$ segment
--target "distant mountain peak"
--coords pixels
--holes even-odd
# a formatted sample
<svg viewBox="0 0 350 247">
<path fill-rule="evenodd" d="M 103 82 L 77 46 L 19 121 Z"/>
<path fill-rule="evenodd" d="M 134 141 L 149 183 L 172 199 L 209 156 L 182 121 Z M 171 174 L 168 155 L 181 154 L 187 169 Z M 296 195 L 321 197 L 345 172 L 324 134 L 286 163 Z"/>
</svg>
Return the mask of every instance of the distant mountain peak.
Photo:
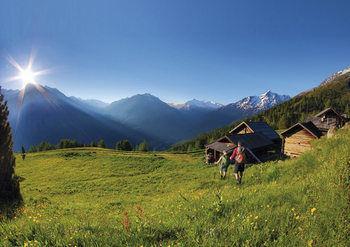
<svg viewBox="0 0 350 247">
<path fill-rule="evenodd" d="M 186 110 L 195 109 L 199 109 L 214 110 L 219 108 L 223 106 L 224 105 L 211 101 L 204 101 L 193 98 L 193 99 L 186 102 L 182 104 L 169 104 L 173 107 L 179 109 Z"/>
<path fill-rule="evenodd" d="M 270 90 L 267 90 L 267 91 L 259 96 L 259 98 L 269 97 L 273 97 L 273 95 L 278 95 Z"/>
<path fill-rule="evenodd" d="M 285 101 L 290 99 L 290 96 L 286 95 L 280 95 L 269 90 L 266 91 L 266 92 L 258 96 L 250 96 L 246 97 L 241 100 L 234 103 L 232 105 L 236 107 L 243 110 L 249 110 L 260 111 L 268 109 L 276 105 L 284 102 Z"/>
<path fill-rule="evenodd" d="M 333 74 L 327 78 L 320 84 L 321 86 L 326 85 L 331 82 L 337 77 L 345 74 L 350 73 L 350 67 L 348 67 L 344 69 L 337 72 Z"/>
</svg>

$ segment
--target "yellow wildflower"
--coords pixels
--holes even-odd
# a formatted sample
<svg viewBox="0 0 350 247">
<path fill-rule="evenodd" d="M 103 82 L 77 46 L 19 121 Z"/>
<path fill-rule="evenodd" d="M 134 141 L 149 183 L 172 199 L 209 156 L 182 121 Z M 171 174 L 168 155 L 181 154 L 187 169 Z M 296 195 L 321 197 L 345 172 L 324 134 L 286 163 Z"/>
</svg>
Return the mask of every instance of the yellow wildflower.
<svg viewBox="0 0 350 247">
<path fill-rule="evenodd" d="M 312 215 L 315 213 L 316 209 L 314 206 L 313 209 L 312 207 L 310 211 Z"/>
<path fill-rule="evenodd" d="M 308 246 L 310 247 L 314 246 L 314 241 L 313 240 L 309 240 L 308 242 Z"/>
</svg>

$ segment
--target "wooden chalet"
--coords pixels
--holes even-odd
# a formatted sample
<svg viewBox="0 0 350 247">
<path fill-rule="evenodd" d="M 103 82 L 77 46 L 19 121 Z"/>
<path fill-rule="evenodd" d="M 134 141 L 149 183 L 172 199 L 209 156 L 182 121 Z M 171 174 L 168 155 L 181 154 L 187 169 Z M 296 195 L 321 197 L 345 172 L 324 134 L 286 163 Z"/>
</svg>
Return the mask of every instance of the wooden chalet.
<svg viewBox="0 0 350 247">
<path fill-rule="evenodd" d="M 311 149 L 311 141 L 319 138 L 322 136 L 322 132 L 313 124 L 314 123 L 310 121 L 303 123 L 298 123 L 281 133 L 281 134 L 284 139 L 284 154 L 291 157 L 296 157 L 308 150 Z"/>
<path fill-rule="evenodd" d="M 230 153 L 237 145 L 240 141 L 247 150 L 247 158 L 249 163 L 253 163 L 258 162 L 265 161 L 277 156 L 279 157 L 281 153 L 282 141 L 278 134 L 265 122 L 243 122 L 237 126 L 229 132 L 229 134 L 225 136 L 220 138 L 214 142 L 206 146 L 206 156 L 210 153 L 214 156 L 214 161 L 218 160 L 223 151 Z"/>
<path fill-rule="evenodd" d="M 284 154 L 288 156 L 294 157 L 298 156 L 311 148 L 311 140 L 317 139 L 326 134 L 332 128 L 339 128 L 345 125 L 349 120 L 346 116 L 340 114 L 331 108 L 327 108 L 314 116 L 308 119 L 307 122 L 302 123 L 298 123 L 281 133 L 281 135 L 283 138 Z"/>
<path fill-rule="evenodd" d="M 237 126 L 228 133 L 233 134 L 239 134 L 254 133 L 258 133 L 265 137 L 271 141 L 272 141 L 274 145 L 274 149 L 276 153 L 280 154 L 282 150 L 282 140 L 278 133 L 269 125 L 265 122 L 261 121 L 256 122 L 250 121 L 252 122 L 243 122 Z"/>
<path fill-rule="evenodd" d="M 327 108 L 316 115 L 308 119 L 310 121 L 321 131 L 323 135 L 327 134 L 328 130 L 333 127 L 338 128 L 342 127 L 348 120 L 347 118 L 337 112 L 332 108 Z"/>
<path fill-rule="evenodd" d="M 220 157 L 221 155 L 225 150 L 228 153 L 232 153 L 232 152 L 235 147 L 235 145 L 228 141 L 224 140 L 221 141 L 220 139 L 210 144 L 206 145 L 205 150 L 206 148 L 206 155 L 208 156 L 209 154 L 213 155 L 213 159 L 215 163 Z"/>
</svg>

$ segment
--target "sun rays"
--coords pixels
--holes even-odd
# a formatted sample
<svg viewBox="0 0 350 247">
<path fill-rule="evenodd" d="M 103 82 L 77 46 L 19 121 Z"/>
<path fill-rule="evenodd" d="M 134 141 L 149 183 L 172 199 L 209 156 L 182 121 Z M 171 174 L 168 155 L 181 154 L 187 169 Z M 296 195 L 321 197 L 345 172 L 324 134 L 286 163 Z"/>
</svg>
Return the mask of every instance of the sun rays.
<svg viewBox="0 0 350 247">
<path fill-rule="evenodd" d="M 35 55 L 32 50 L 30 55 L 26 66 L 22 66 L 11 56 L 7 57 L 8 62 L 16 69 L 17 75 L 8 78 L 5 82 L 14 82 L 16 81 L 22 83 L 22 88 L 19 92 L 17 100 L 17 105 L 18 109 L 16 116 L 16 123 L 14 127 L 14 133 L 16 136 L 18 125 L 21 120 L 21 116 L 22 110 L 24 106 L 24 99 L 29 90 L 33 92 L 27 85 L 32 85 L 38 93 L 42 95 L 50 105 L 54 104 L 48 93 L 43 86 L 39 85 L 38 77 L 50 73 L 51 71 L 50 69 L 40 70 L 35 71 L 33 68 L 34 61 L 35 59 Z"/>
<path fill-rule="evenodd" d="M 41 75 L 49 74 L 50 70 L 47 70 L 49 69 L 34 71 L 33 69 L 33 65 L 35 58 L 35 54 L 32 52 L 29 57 L 28 64 L 24 67 L 19 64 L 12 56 L 8 56 L 7 60 L 17 71 L 18 74 L 14 76 L 7 79 L 6 82 L 16 81 L 20 81 L 22 84 L 24 89 L 27 84 L 38 84 L 37 78 Z"/>
</svg>

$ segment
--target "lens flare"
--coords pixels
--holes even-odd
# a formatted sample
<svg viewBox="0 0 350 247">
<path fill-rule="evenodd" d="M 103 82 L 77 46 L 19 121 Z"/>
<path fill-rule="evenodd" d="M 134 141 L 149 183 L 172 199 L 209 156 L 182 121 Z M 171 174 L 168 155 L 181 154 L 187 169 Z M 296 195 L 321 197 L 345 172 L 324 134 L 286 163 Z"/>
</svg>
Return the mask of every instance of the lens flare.
<svg viewBox="0 0 350 247">
<path fill-rule="evenodd" d="M 35 59 L 34 53 L 32 52 L 29 58 L 28 64 L 26 67 L 22 67 L 15 59 L 10 56 L 8 56 L 8 60 L 11 65 L 18 70 L 18 75 L 12 77 L 7 79 L 5 82 L 16 81 L 21 81 L 24 89 L 27 84 L 39 84 L 36 80 L 39 75 L 49 74 L 50 70 L 46 70 L 34 71 L 32 70 L 32 66 L 34 62 L 34 57 Z"/>
<path fill-rule="evenodd" d="M 21 79 L 24 85 L 24 86 L 31 83 L 32 84 L 36 84 L 35 79 L 35 74 L 31 69 L 27 68 L 27 69 L 20 72 L 19 76 Z"/>
</svg>

